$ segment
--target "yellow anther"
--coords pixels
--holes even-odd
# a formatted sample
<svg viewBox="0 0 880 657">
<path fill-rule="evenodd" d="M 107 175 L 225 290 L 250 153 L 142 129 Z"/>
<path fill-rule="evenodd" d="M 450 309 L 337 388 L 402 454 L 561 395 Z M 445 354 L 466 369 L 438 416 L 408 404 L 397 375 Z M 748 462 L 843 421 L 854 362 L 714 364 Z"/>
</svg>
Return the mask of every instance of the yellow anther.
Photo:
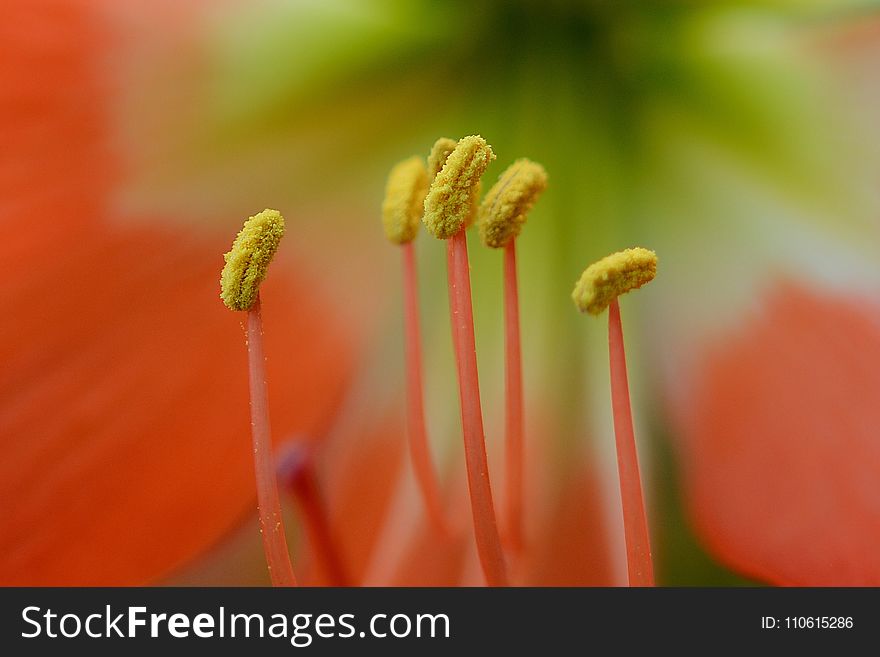
<svg viewBox="0 0 880 657">
<path fill-rule="evenodd" d="M 259 288 L 285 230 L 284 217 L 276 210 L 267 209 L 247 219 L 234 241 L 231 250 L 224 255 L 225 265 L 221 274 L 221 299 L 228 308 L 235 311 L 248 310 L 256 300 Z"/>
<path fill-rule="evenodd" d="M 434 144 L 427 160 L 428 175 L 432 181 L 441 170 L 445 164 L 448 157 L 453 151 L 458 143 L 454 140 L 446 137 L 440 137 Z"/>
<path fill-rule="evenodd" d="M 395 244 L 403 244 L 411 241 L 416 237 L 429 183 L 427 170 L 421 158 L 414 156 L 395 165 L 389 173 L 382 210 L 382 218 L 386 237 Z"/>
<path fill-rule="evenodd" d="M 598 316 L 617 297 L 649 282 L 656 276 L 657 258 L 656 253 L 645 248 L 637 247 L 612 254 L 590 265 L 584 272 L 577 283 L 572 294 L 572 298 L 579 310 Z"/>
<path fill-rule="evenodd" d="M 486 245 L 493 248 L 500 248 L 519 235 L 528 213 L 547 186 L 547 174 L 542 166 L 525 158 L 516 161 L 502 173 L 495 185 L 489 191 L 479 209 L 480 229 L 481 238 Z"/>
<path fill-rule="evenodd" d="M 428 157 L 428 171 L 429 177 L 432 181 L 442 169 L 448 157 L 453 151 L 458 143 L 454 139 L 443 137 L 436 141 Z M 468 227 L 473 224 L 477 217 L 482 187 L 482 183 L 480 180 L 472 189 L 470 199 L 470 208 L 464 225 Z"/>
<path fill-rule="evenodd" d="M 445 163 L 432 182 L 424 203 L 425 212 L 422 219 L 429 231 L 438 239 L 448 239 L 458 233 L 474 215 L 475 194 L 485 169 L 495 156 L 491 148 L 481 136 L 469 136 L 460 140 L 447 158 Z"/>
</svg>

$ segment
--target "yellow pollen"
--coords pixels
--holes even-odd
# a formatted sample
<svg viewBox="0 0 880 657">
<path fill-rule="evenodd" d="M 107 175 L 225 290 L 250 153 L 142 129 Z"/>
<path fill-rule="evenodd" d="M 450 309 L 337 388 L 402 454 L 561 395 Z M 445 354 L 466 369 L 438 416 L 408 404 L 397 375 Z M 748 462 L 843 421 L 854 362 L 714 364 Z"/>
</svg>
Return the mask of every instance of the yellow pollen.
<svg viewBox="0 0 880 657">
<path fill-rule="evenodd" d="M 231 250 L 224 255 L 225 265 L 221 274 L 221 299 L 228 308 L 235 311 L 248 310 L 256 300 L 260 284 L 264 280 L 267 270 L 285 230 L 284 218 L 278 210 L 267 209 L 247 219 L 234 241 Z"/>
<path fill-rule="evenodd" d="M 392 243 L 402 244 L 412 241 L 416 237 L 423 208 L 424 199 L 429 185 L 428 174 L 421 158 L 414 156 L 395 165 L 389 173 L 382 210 L 382 219 L 386 236 Z"/>
<path fill-rule="evenodd" d="M 495 185 L 489 191 L 479 209 L 481 238 L 486 245 L 493 248 L 500 248 L 519 235 L 528 213 L 547 186 L 547 174 L 542 166 L 525 158 L 516 161 L 502 173 Z"/>
<path fill-rule="evenodd" d="M 451 138 L 442 137 L 436 141 L 428 157 L 428 172 L 431 182 L 442 169 L 448 157 L 456 147 L 457 142 Z M 470 200 L 471 206 L 465 221 L 465 226 L 469 227 L 473 224 L 477 217 L 482 187 L 482 181 L 478 181 L 478 183 L 472 188 Z"/>
<path fill-rule="evenodd" d="M 656 274 L 657 258 L 655 252 L 641 247 L 637 247 L 612 254 L 592 264 L 586 269 L 577 283 L 571 296 L 579 310 L 595 315 L 602 313 L 615 298 L 652 281 Z"/>
<path fill-rule="evenodd" d="M 458 233 L 474 216 L 475 201 L 478 196 L 480 179 L 488 165 L 495 157 L 491 148 L 481 136 L 469 136 L 460 140 L 448 156 L 444 165 L 432 182 L 424 203 L 425 214 L 422 219 L 429 231 L 439 239 L 448 239 Z"/>
</svg>

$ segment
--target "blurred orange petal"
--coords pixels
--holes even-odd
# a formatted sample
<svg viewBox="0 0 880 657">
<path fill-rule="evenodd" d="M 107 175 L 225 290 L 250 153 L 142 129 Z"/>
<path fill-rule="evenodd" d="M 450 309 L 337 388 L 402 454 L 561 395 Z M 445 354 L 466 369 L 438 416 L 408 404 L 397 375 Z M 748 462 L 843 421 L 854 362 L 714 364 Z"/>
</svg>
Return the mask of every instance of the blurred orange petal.
<svg viewBox="0 0 880 657">
<path fill-rule="evenodd" d="M 529 586 L 614 586 L 613 569 L 608 550 L 607 533 L 600 502 L 602 498 L 598 481 L 592 466 L 577 462 L 563 472 L 557 473 L 560 483 L 554 495 L 548 500 L 546 508 L 533 510 L 541 521 L 526 554 L 522 584 Z"/>
<path fill-rule="evenodd" d="M 699 532 L 714 554 L 737 570 L 768 582 L 783 585 L 880 585 L 880 564 L 876 548 L 880 535 L 880 440 L 880 311 L 878 305 L 788 285 L 766 296 L 760 315 L 739 334 L 719 344 L 704 359 L 697 389 L 685 411 L 687 418 L 684 463 L 690 506 Z"/>
</svg>

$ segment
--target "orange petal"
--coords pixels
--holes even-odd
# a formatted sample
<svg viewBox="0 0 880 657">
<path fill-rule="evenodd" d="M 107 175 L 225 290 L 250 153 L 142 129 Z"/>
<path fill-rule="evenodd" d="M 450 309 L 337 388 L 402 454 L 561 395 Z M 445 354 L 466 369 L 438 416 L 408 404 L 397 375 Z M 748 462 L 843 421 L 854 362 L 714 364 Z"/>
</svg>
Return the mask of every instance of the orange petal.
<svg viewBox="0 0 880 657">
<path fill-rule="evenodd" d="M 528 586 L 613 586 L 613 570 L 608 551 L 607 532 L 599 501 L 601 497 L 597 478 L 590 465 L 580 462 L 557 473 L 557 487 L 553 494 L 541 503 L 542 507 L 530 509 L 538 518 L 535 531 L 525 554 L 522 577 L 522 584 Z"/>
<path fill-rule="evenodd" d="M 683 457 L 689 501 L 697 529 L 714 554 L 743 573 L 778 585 L 880 585 L 880 565 L 876 547 L 880 538 L 880 440 L 880 313 L 877 305 L 788 285 L 767 296 L 760 315 L 739 334 L 719 343 L 702 362 L 697 389 L 685 411 L 687 422 Z"/>
</svg>

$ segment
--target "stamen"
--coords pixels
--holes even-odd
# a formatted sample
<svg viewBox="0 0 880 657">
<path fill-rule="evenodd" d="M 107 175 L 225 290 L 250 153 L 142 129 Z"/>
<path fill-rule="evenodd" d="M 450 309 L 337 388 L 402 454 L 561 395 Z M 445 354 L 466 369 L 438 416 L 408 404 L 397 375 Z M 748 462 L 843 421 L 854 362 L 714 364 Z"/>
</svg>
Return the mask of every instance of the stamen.
<svg viewBox="0 0 880 657">
<path fill-rule="evenodd" d="M 295 586 L 296 582 L 291 563 L 282 519 L 275 471 L 273 467 L 265 365 L 259 284 L 264 278 L 270 261 L 284 232 L 284 219 L 276 210 L 266 210 L 247 220 L 235 240 L 231 251 L 225 255 L 226 265 L 221 276 L 221 299 L 232 310 L 247 310 L 247 345 L 248 349 L 251 420 L 255 475 L 262 539 L 271 581 L 274 586 Z"/>
<path fill-rule="evenodd" d="M 605 302 L 609 309 L 609 348 L 612 403 L 629 579 L 630 586 L 654 586 L 654 577 L 648 526 L 646 516 L 632 419 L 622 327 L 617 296 L 652 280 L 656 272 L 656 254 L 645 249 L 632 249 L 610 256 L 590 266 L 584 273 L 573 294 L 576 303 L 580 309 L 596 314 L 601 311 L 590 310 Z"/>
<path fill-rule="evenodd" d="M 654 252 L 640 247 L 636 247 L 612 254 L 592 264 L 585 270 L 573 291 L 572 298 L 580 310 L 598 316 L 608 307 L 612 300 L 651 281 L 656 276 L 657 257 Z"/>
<path fill-rule="evenodd" d="M 428 189 L 429 181 L 424 162 L 417 155 L 399 163 L 393 167 L 388 177 L 382 210 L 383 224 L 386 236 L 393 244 L 404 244 L 410 242 L 416 237 L 423 208 L 424 199 Z"/>
<path fill-rule="evenodd" d="M 391 241 L 402 245 L 404 300 L 406 377 L 407 381 L 407 423 L 410 451 L 414 471 L 422 493 L 429 518 L 439 533 L 444 536 L 448 534 L 442 506 L 438 478 L 431 459 L 426 430 L 423 405 L 422 364 L 416 261 L 412 241 L 417 234 L 428 184 L 428 174 L 421 159 L 416 156 L 395 165 L 389 176 L 383 208 L 383 218 L 386 234 Z"/>
<path fill-rule="evenodd" d="M 469 136 L 460 140 L 453 151 L 449 154 L 443 167 L 433 180 L 424 203 L 425 214 L 422 219 L 429 231 L 439 239 L 448 239 L 456 235 L 473 215 L 473 208 L 475 188 L 489 163 L 496 157 L 491 148 L 481 136 Z"/>
<path fill-rule="evenodd" d="M 459 384 L 460 401 L 467 474 L 477 550 L 487 582 L 491 586 L 506 586 L 508 582 L 506 568 L 498 530 L 488 471 L 476 357 L 466 231 L 468 220 L 474 213 L 473 197 L 481 175 L 495 154 L 482 137 L 472 136 L 460 140 L 433 181 L 425 201 L 425 215 L 422 219 L 436 237 L 447 240 L 447 254 L 450 307 Z"/>
<path fill-rule="evenodd" d="M 480 207 L 480 233 L 484 243 L 491 248 L 504 248 L 505 348 L 505 401 L 506 464 L 507 468 L 505 503 L 506 529 L 508 541 L 515 552 L 521 551 L 523 543 L 523 446 L 524 440 L 523 393 L 516 253 L 516 241 L 529 212 L 547 185 L 547 174 L 542 166 L 523 157 L 512 164 L 489 191 Z"/>
<path fill-rule="evenodd" d="M 320 563 L 330 583 L 334 586 L 344 587 L 352 586 L 352 580 L 344 563 L 338 541 L 332 531 L 329 516 L 317 478 L 313 452 L 307 447 L 300 445 L 292 445 L 279 460 L 279 477 L 288 492 L 296 502 L 311 542 L 312 552 Z"/>
</svg>

